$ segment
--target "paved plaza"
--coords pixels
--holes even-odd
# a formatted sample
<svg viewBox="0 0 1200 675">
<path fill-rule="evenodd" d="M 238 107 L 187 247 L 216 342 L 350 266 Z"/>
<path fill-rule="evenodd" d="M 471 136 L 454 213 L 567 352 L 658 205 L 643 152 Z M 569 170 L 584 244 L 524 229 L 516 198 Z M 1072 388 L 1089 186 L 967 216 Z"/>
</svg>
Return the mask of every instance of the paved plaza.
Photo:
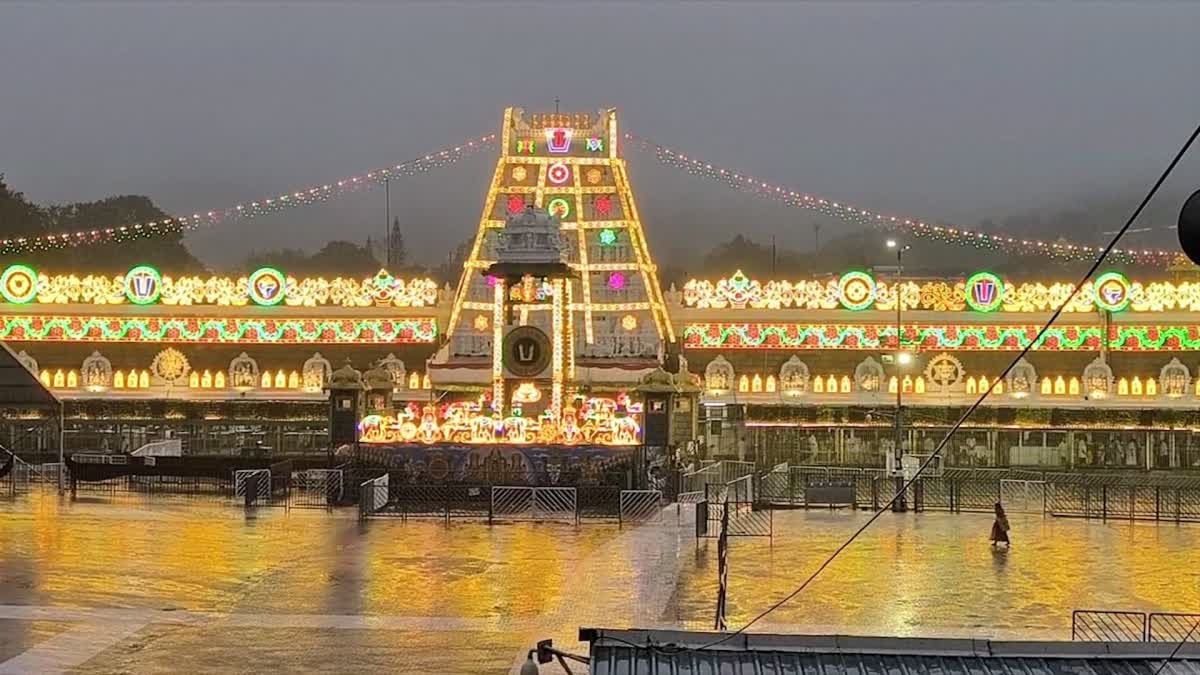
<svg viewBox="0 0 1200 675">
<path fill-rule="evenodd" d="M 355 511 L 260 510 L 249 516 L 232 505 L 160 501 L 152 504 L 72 503 L 53 494 L 36 494 L 0 503 L 0 673 L 243 672 L 268 668 L 282 672 L 345 672 L 372 669 L 418 673 L 501 673 L 510 671 L 536 639 L 553 637 L 557 646 L 583 652 L 574 637 L 579 625 L 711 628 L 715 592 L 716 541 L 695 542 L 692 521 L 669 507 L 659 522 L 621 529 L 614 524 L 488 524 L 475 522 L 357 520 Z M 996 552 L 987 543 L 990 515 L 933 513 L 896 515 L 888 513 L 806 592 L 755 627 L 764 631 L 1069 639 L 1072 608 L 1121 608 L 1193 612 L 1200 608 L 1200 527 L 1056 519 L 1013 514 L 1014 549 Z M 731 545 L 729 623 L 735 627 L 793 588 L 868 515 L 861 512 L 792 511 L 775 513 L 775 538 L 738 538 Z"/>
</svg>

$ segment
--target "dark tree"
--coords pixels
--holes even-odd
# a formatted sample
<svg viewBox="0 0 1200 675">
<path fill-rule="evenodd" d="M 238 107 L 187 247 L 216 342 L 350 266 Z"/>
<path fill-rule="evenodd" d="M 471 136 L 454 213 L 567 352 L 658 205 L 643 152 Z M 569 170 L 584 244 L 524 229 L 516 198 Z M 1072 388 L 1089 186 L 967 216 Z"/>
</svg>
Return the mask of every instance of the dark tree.
<svg viewBox="0 0 1200 675">
<path fill-rule="evenodd" d="M 402 232 L 401 232 L 398 218 L 394 218 L 388 242 L 388 249 L 386 257 L 387 265 L 388 269 L 403 269 L 406 263 L 407 253 Z"/>
<path fill-rule="evenodd" d="M 0 175 L 0 237 L 32 236 L 161 221 L 169 217 L 148 198 L 141 196 L 118 196 L 90 202 L 40 207 L 27 201 L 23 194 L 11 190 Z M 51 272 L 85 274 L 92 273 L 119 274 L 138 264 L 151 264 L 173 274 L 202 273 L 206 269 L 185 247 L 182 233 L 176 232 L 165 236 L 44 251 L 33 251 L 12 259 L 30 263 Z"/>
</svg>

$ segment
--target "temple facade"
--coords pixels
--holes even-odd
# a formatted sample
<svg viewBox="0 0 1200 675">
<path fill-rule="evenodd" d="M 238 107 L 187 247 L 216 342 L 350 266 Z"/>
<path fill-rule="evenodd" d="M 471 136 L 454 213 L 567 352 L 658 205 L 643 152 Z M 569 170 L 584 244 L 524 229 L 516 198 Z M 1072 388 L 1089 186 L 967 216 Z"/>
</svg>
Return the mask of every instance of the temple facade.
<svg viewBox="0 0 1200 675">
<path fill-rule="evenodd" d="M 268 267 L 243 276 L 183 277 L 145 263 L 111 278 L 9 264 L 0 277 L 0 338 L 65 404 L 65 443 L 70 450 L 122 451 L 171 435 L 191 453 L 223 452 L 254 444 L 290 451 L 321 450 L 330 444 L 329 386 L 334 372 L 348 365 L 390 385 L 382 404 L 362 411 L 356 442 L 412 452 L 440 445 L 578 447 L 600 452 L 653 445 L 698 458 L 737 458 L 775 463 L 883 466 L 898 440 L 906 453 L 930 453 L 954 421 L 985 391 L 991 394 L 946 448 L 947 465 L 1188 470 L 1200 466 L 1200 377 L 1200 284 L 1133 278 L 1111 270 L 1078 290 L 1060 280 L 1020 283 L 984 271 L 954 279 L 884 278 L 862 269 L 826 278 L 754 280 L 735 270 L 712 270 L 713 277 L 662 288 L 624 162 L 615 112 L 529 115 L 512 108 L 503 117 L 498 158 L 470 254 L 456 286 L 380 273 L 368 278 L 303 278 Z M 35 413 L 9 410 L 0 442 L 17 449 L 49 443 L 27 423 Z M 1041 324 L 1065 301 L 1067 311 L 1044 333 Z"/>
</svg>

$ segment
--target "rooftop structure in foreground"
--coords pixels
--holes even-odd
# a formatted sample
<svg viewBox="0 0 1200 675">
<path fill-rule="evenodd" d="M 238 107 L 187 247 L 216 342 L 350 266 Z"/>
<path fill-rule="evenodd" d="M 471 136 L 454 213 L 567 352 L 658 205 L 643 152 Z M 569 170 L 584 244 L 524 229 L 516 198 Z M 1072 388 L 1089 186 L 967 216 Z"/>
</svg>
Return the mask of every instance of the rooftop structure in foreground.
<svg viewBox="0 0 1200 675">
<path fill-rule="evenodd" d="M 725 634 L 667 631 L 580 629 L 580 640 L 590 642 L 591 675 L 671 675 L 702 672 L 742 675 L 780 673 L 835 675 L 865 675 L 879 673 L 939 673 L 943 675 L 973 675 L 977 673 L 1022 673 L 1026 675 L 1142 675 L 1154 673 L 1176 646 L 1172 643 L 1005 642 L 991 640 L 742 634 L 717 647 L 689 652 L 686 647 L 698 647 L 721 639 Z M 1200 645 L 1189 644 L 1161 671 L 1165 675 L 1200 675 Z M 644 645 L 651 644 L 668 647 L 656 650 Z"/>
</svg>

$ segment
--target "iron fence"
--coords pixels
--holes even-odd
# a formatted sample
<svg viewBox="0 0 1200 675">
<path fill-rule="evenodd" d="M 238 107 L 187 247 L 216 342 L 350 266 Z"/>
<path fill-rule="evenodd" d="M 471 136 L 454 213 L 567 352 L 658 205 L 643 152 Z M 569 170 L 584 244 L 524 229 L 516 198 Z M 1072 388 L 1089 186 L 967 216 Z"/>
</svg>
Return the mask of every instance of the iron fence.
<svg viewBox="0 0 1200 675">
<path fill-rule="evenodd" d="M 390 473 L 360 483 L 357 489 L 361 518 L 437 518 L 449 523 L 452 519 L 467 518 L 485 519 L 490 523 L 509 521 L 537 521 L 566 522 L 576 524 L 598 522 L 622 523 L 622 494 L 654 494 L 656 500 L 661 499 L 661 491 L 623 491 L 617 486 L 582 486 L 574 487 L 441 484 L 419 485 L 397 482 Z M 641 519 L 640 511 L 631 511 L 631 523 Z"/>
<path fill-rule="evenodd" d="M 663 506 L 663 496 L 660 490 L 622 490 L 619 495 L 619 507 L 618 514 L 620 523 L 658 522 L 662 518 Z"/>
<path fill-rule="evenodd" d="M 1072 640 L 1094 642 L 1145 642 L 1147 634 L 1147 615 L 1142 612 L 1097 610 L 1074 610 L 1072 614 Z"/>
<path fill-rule="evenodd" d="M 909 487 L 906 497 L 915 510 L 990 511 L 1000 502 L 1010 511 L 1072 517 L 1190 522 L 1200 522 L 1200 477 L 1190 476 L 1123 474 L 1089 474 L 976 468 L 948 468 L 941 476 L 921 477 Z M 839 467 L 789 466 L 781 464 L 758 476 L 749 486 L 754 502 L 772 505 L 810 506 L 806 497 L 810 486 L 854 486 L 853 506 L 878 509 L 895 495 L 895 478 L 880 470 Z M 698 495 L 685 493 L 690 500 L 680 499 L 680 503 L 692 503 Z"/>
<path fill-rule="evenodd" d="M 1072 640 L 1098 642 L 1159 642 L 1163 643 L 1200 642 L 1200 614 L 1188 613 L 1146 613 L 1137 611 L 1111 610 L 1075 610 L 1072 614 Z"/>
<path fill-rule="evenodd" d="M 1200 614 L 1162 613 L 1153 613 L 1148 616 L 1146 639 L 1150 642 L 1167 642 L 1172 643 L 1189 642 L 1200 642 Z"/>
<path fill-rule="evenodd" d="M 724 460 L 719 462 L 712 463 L 690 472 L 685 472 L 682 476 L 682 492 L 703 492 L 707 484 L 725 484 L 742 477 L 755 474 L 755 466 L 753 462 Z"/>
<path fill-rule="evenodd" d="M 622 495 L 626 492 L 615 486 L 580 486 L 576 488 L 577 507 L 580 522 L 588 522 L 621 521 Z M 627 491 L 631 492 L 655 492 L 661 494 L 659 491 Z"/>
<path fill-rule="evenodd" d="M 309 469 L 302 471 L 294 472 L 291 477 L 290 502 L 292 506 L 300 508 L 331 508 L 342 502 L 344 490 L 342 470 L 333 469 Z"/>
</svg>

